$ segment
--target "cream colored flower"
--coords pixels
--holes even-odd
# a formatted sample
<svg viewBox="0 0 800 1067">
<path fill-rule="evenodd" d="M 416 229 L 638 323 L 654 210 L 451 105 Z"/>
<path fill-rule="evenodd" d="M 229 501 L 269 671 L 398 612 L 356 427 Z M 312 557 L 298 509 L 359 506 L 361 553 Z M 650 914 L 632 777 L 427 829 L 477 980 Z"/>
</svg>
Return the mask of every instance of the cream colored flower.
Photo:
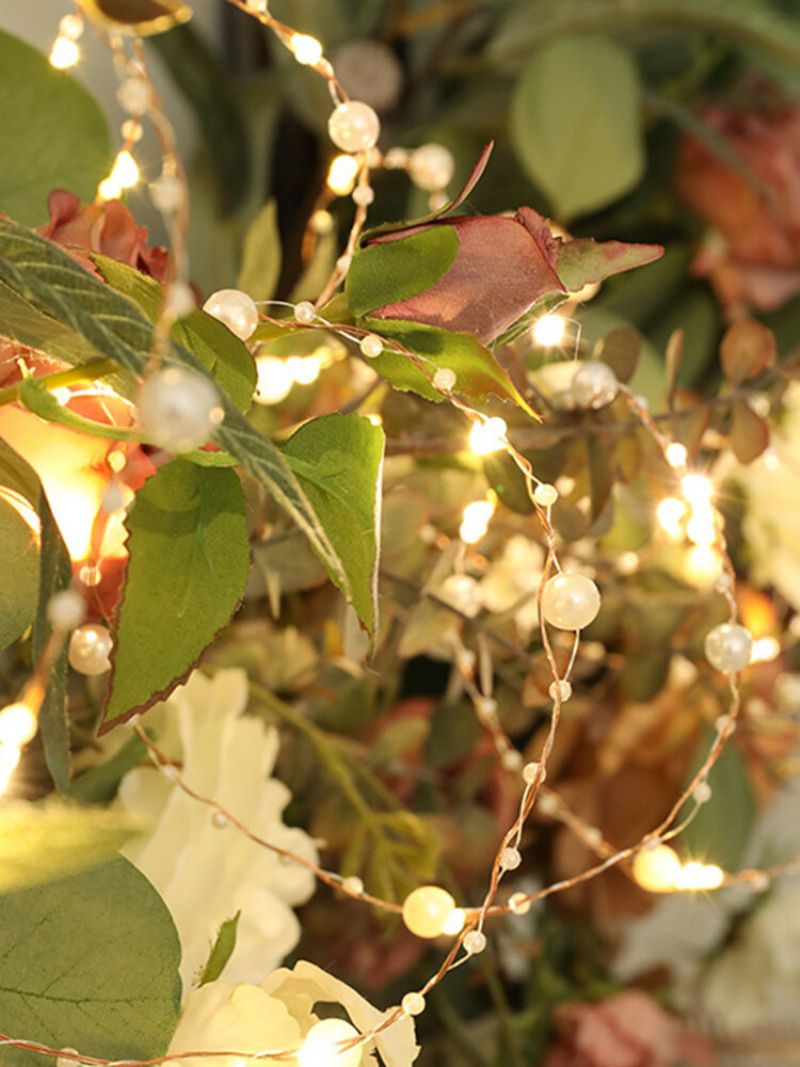
<svg viewBox="0 0 800 1067">
<path fill-rule="evenodd" d="M 190 993 L 185 1002 L 182 1016 L 170 1046 L 170 1052 L 223 1050 L 241 1052 L 294 1051 L 300 1048 L 307 1033 L 320 1020 L 314 1010 L 318 1004 L 336 1005 L 344 1009 L 354 1027 L 361 1033 L 366 1033 L 382 1021 L 385 1015 L 348 986 L 311 963 L 299 961 L 294 968 L 277 970 L 259 985 L 234 985 L 221 981 L 214 982 Z M 373 1062 L 370 1054 L 377 1049 L 386 1067 L 410 1067 L 418 1055 L 413 1020 L 404 1017 L 384 1033 L 365 1043 L 362 1058 L 363 1067 Z M 203 1067 L 240 1067 L 232 1057 L 209 1057 L 202 1060 Z M 181 1067 L 199 1067 L 201 1060 L 174 1060 Z"/>
<path fill-rule="evenodd" d="M 156 770 L 144 766 L 127 773 L 120 786 L 119 801 L 124 808 L 149 820 L 154 828 L 127 847 L 124 852 L 161 893 L 176 923 L 183 948 L 182 975 L 186 990 L 196 981 L 222 923 L 240 911 L 235 950 L 223 974 L 233 981 L 251 981 L 277 965 L 299 940 L 300 928 L 291 907 L 307 900 L 314 890 L 314 876 L 301 866 L 283 863 L 275 854 L 251 841 L 233 827 L 215 828 L 209 808 L 189 797 Z M 316 856 L 312 841 L 302 830 L 285 827 L 281 815 L 291 796 L 284 784 L 269 777 L 278 751 L 278 733 L 256 718 L 243 715 L 247 701 L 247 679 L 244 670 L 222 670 L 210 679 L 197 672 L 175 693 L 159 713 L 167 723 L 163 743 L 182 763 L 182 778 L 196 791 L 217 801 L 249 827 L 269 841 L 315 862 Z"/>
<path fill-rule="evenodd" d="M 773 430 L 770 448 L 753 463 L 740 469 L 736 476 L 748 495 L 748 507 L 744 522 L 744 532 L 752 552 L 752 572 L 757 581 L 774 586 L 796 609 L 800 610 L 800 475 L 800 384 L 792 383 L 786 390 L 784 401 L 787 410 L 779 427 Z"/>
<path fill-rule="evenodd" d="M 480 587 L 483 605 L 492 613 L 501 613 L 513 610 L 515 622 L 521 635 L 527 637 L 533 628 L 538 625 L 538 607 L 536 594 L 541 580 L 544 557 L 544 551 L 538 543 L 521 534 L 516 534 L 508 539 L 499 558 L 494 562 L 483 579 Z"/>
</svg>

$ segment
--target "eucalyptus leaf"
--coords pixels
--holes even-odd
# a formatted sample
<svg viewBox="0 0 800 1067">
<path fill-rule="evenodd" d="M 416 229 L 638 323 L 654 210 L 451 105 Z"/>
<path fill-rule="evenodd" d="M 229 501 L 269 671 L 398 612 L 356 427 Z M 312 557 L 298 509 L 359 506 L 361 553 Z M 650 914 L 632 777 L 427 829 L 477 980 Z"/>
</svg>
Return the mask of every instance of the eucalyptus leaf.
<svg viewBox="0 0 800 1067">
<path fill-rule="evenodd" d="M 43 54 L 17 38 L 0 31 L 0 122 L 5 148 L 0 159 L 0 211 L 26 224 L 40 224 L 47 220 L 47 194 L 55 188 L 67 188 L 84 200 L 92 201 L 98 183 L 109 171 L 111 151 L 107 125 L 101 110 L 83 86 L 68 73 L 54 69 Z"/>
<path fill-rule="evenodd" d="M 126 520 L 129 556 L 124 590 L 115 621 L 111 676 L 100 732 L 165 698 L 188 674 L 221 627 L 227 623 L 242 596 L 250 564 L 244 496 L 238 477 L 231 469 L 201 467 L 179 459 L 161 468 L 139 491 Z"/>
<path fill-rule="evenodd" d="M 514 94 L 511 115 L 511 135 L 522 167 L 548 197 L 559 219 L 567 220 L 605 206 L 631 190 L 643 175 L 644 153 L 641 130 L 640 89 L 636 67 L 628 51 L 608 38 L 598 35 L 566 36 L 535 49 L 525 67 Z"/>
<path fill-rule="evenodd" d="M 41 886 L 0 896 L 0 1017 L 4 1031 L 55 1048 L 75 1047 L 87 1055 L 111 1059 L 150 1059 L 164 1054 L 177 1024 L 181 992 L 179 972 L 180 950 L 177 932 L 164 902 L 145 877 L 121 857 L 108 864 Z M 40 1056 L 8 1047 L 2 1052 L 5 1067 L 41 1067 Z"/>
<path fill-rule="evenodd" d="M 281 271 L 282 257 L 280 239 L 277 222 L 277 203 L 271 199 L 259 212 L 246 233 L 244 242 L 242 263 L 236 287 L 248 294 L 256 301 L 266 300 L 273 296 Z"/>
<path fill-rule="evenodd" d="M 237 930 L 241 914 L 239 910 L 234 916 L 221 924 L 218 934 L 198 984 L 202 985 L 218 980 L 236 947 Z"/>
<path fill-rule="evenodd" d="M 39 581 L 39 560 L 35 533 L 17 508 L 4 497 L 0 496 L 0 554 L 4 563 L 6 577 L 0 585 L 0 648 L 5 648 L 20 637 L 32 622 L 35 615 Z"/>
</svg>

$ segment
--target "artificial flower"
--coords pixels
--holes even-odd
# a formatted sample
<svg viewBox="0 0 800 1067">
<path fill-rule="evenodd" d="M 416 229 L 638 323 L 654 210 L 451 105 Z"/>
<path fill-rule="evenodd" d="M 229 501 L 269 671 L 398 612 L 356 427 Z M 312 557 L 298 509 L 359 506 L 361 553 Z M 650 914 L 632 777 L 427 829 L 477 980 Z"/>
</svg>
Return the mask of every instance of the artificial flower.
<svg viewBox="0 0 800 1067">
<path fill-rule="evenodd" d="M 141 767 L 127 773 L 119 789 L 119 802 L 127 811 L 142 815 L 154 825 L 152 831 L 130 844 L 124 852 L 160 892 L 173 916 L 183 947 L 182 974 L 186 988 L 194 982 L 206 961 L 221 924 L 240 911 L 235 950 L 223 974 L 232 981 L 251 981 L 278 964 L 299 940 L 300 927 L 291 907 L 307 901 L 314 889 L 313 875 L 302 866 L 285 862 L 232 827 L 216 828 L 207 805 L 199 804 L 153 768 Z M 278 751 L 278 733 L 256 718 L 243 715 L 248 700 L 246 672 L 240 670 L 219 670 L 212 679 L 197 673 L 171 696 L 164 709 L 174 735 L 162 742 L 182 765 L 182 777 L 196 792 L 211 797 L 263 838 L 313 862 L 317 856 L 311 839 L 300 829 L 286 827 L 281 816 L 291 796 L 284 784 L 270 777 Z"/>
<path fill-rule="evenodd" d="M 191 992 L 186 999 L 182 1015 L 170 1046 L 170 1052 L 223 1050 L 247 1052 L 292 1051 L 300 1048 L 307 1033 L 319 1020 L 314 1008 L 321 1003 L 342 1007 L 357 1031 L 364 1033 L 378 1025 L 386 1016 L 347 985 L 311 963 L 299 961 L 292 970 L 278 969 L 259 984 L 233 984 L 223 981 L 215 981 Z M 376 1049 L 386 1067 L 410 1067 L 418 1055 L 413 1020 L 405 1018 L 363 1045 L 362 1065 L 373 1062 L 370 1054 Z M 207 1067 L 236 1067 L 234 1057 L 208 1057 L 203 1060 Z M 180 1067 L 193 1063 L 189 1059 L 173 1061 Z"/>
</svg>

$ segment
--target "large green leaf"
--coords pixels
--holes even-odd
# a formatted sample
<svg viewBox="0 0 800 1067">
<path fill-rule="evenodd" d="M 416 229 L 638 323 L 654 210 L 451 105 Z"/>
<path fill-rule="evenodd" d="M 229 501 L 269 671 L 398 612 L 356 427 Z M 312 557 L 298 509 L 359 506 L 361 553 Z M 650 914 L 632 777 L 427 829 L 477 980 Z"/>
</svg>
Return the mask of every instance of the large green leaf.
<svg viewBox="0 0 800 1067">
<path fill-rule="evenodd" d="M 143 875 L 123 858 L 112 863 L 42 886 L 0 896 L 0 1028 L 15 1037 L 26 1038 L 55 1048 L 72 1047 L 92 1056 L 115 1059 L 148 1059 L 164 1054 L 177 1024 L 181 991 L 179 972 L 180 948 L 177 933 L 164 902 Z M 4 1067 L 41 1067 L 40 1057 L 8 1047 L 3 1052 Z"/>
<path fill-rule="evenodd" d="M 127 371 L 137 376 L 145 374 L 153 344 L 153 327 L 137 306 L 86 272 L 59 248 L 9 220 L 0 218 L 0 280 L 37 312 L 47 316 L 85 339 L 88 344 Z M 306 535 L 331 576 L 350 600 L 353 596 L 346 570 L 302 488 L 277 447 L 251 426 L 230 401 L 224 400 L 225 418 L 215 435 L 217 441 L 238 460 L 245 469 L 265 486 Z M 204 374 L 203 364 L 185 348 L 173 342 L 167 357 L 167 363 L 182 365 Z"/>
<path fill-rule="evenodd" d="M 411 297 L 429 289 L 448 272 L 458 254 L 459 242 L 455 227 L 439 225 L 416 233 L 390 241 L 374 243 L 356 252 L 347 276 L 345 291 L 350 309 L 355 316 L 363 316 L 376 309 Z"/>
<path fill-rule="evenodd" d="M 40 224 L 47 219 L 46 197 L 52 189 L 64 186 L 85 200 L 93 199 L 97 183 L 109 171 L 110 145 L 105 119 L 98 106 L 84 88 L 71 76 L 52 67 L 45 56 L 27 44 L 6 33 L 0 32 L 0 119 L 4 148 L 0 161 L 0 210 L 27 224 Z"/>
<path fill-rule="evenodd" d="M 312 503 L 347 571 L 354 607 L 367 629 L 374 632 L 377 620 L 377 573 L 380 532 L 382 468 L 385 437 L 382 429 L 363 416 L 331 414 L 311 420 L 294 433 L 285 445 L 284 453 Z"/>
<path fill-rule="evenodd" d="M 243 593 L 249 566 L 249 547 L 246 527 L 244 494 L 237 475 L 229 469 L 203 467 L 178 459 L 161 468 L 139 491 L 126 520 L 129 556 L 124 593 L 115 619 L 111 677 L 101 732 L 168 695 L 187 675 L 221 627 L 228 622 Z"/>
<path fill-rule="evenodd" d="M 524 69 L 514 94 L 511 116 L 511 132 L 517 154 L 526 172 L 548 197 L 559 219 L 565 220 L 602 207 L 629 191 L 641 178 L 644 162 L 641 128 L 639 79 L 633 60 L 625 49 L 601 35 L 563 37 L 535 50 Z"/>
<path fill-rule="evenodd" d="M 41 806 L 19 801 L 0 809 L 0 894 L 59 879 L 112 860 L 120 848 L 144 827 L 124 812 L 112 812 L 54 803 Z"/>
<path fill-rule="evenodd" d="M 34 533 L 17 508 L 6 499 L 0 496 L 0 557 L 3 561 L 4 577 L 0 585 L 0 648 L 4 648 L 20 637 L 32 622 L 36 608 L 39 577 L 38 550 Z"/>
<path fill-rule="evenodd" d="M 439 367 L 451 369 L 456 375 L 455 393 L 476 400 L 485 400 L 489 395 L 512 401 L 529 413 L 534 413 L 491 352 L 470 334 L 451 332 L 427 325 L 393 319 L 371 319 L 366 317 L 360 323 L 381 335 L 398 342 L 412 353 L 420 357 L 431 377 Z M 411 391 L 432 401 L 440 402 L 443 396 L 433 388 L 426 376 L 410 357 L 397 352 L 386 350 L 370 363 L 394 388 L 403 391 Z"/>
<path fill-rule="evenodd" d="M 242 262 L 236 287 L 249 294 L 254 300 L 267 300 L 272 297 L 280 276 L 282 261 L 282 252 L 277 221 L 277 202 L 271 199 L 258 213 L 248 229 L 244 240 Z"/>
<path fill-rule="evenodd" d="M 174 324 L 172 330 L 173 339 L 196 356 L 238 408 L 243 411 L 250 406 L 256 383 L 255 362 L 244 343 L 215 318 L 199 309 Z M 95 254 L 92 258 L 102 275 L 111 287 L 136 303 L 151 321 L 156 322 L 163 299 L 163 289 L 153 279 L 119 261 Z"/>
</svg>

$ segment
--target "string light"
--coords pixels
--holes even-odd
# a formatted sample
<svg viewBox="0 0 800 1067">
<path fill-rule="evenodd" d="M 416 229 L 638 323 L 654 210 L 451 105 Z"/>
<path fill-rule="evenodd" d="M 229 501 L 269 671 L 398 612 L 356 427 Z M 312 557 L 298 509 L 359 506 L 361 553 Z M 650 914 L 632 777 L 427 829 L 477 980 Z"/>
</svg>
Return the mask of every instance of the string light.
<svg viewBox="0 0 800 1067">
<path fill-rule="evenodd" d="M 359 1037 L 359 1032 L 351 1025 L 343 1020 L 331 1018 L 317 1023 L 308 1031 L 303 1044 L 296 1054 L 297 1067 L 358 1067 L 362 1060 L 362 1048 L 358 1045 L 344 1049 L 341 1044 Z"/>
<path fill-rule="evenodd" d="M 633 859 L 632 872 L 634 879 L 641 888 L 649 892 L 673 892 L 681 872 L 681 861 L 676 852 L 666 844 L 659 845 L 640 850 Z"/>
<path fill-rule="evenodd" d="M 690 861 L 682 866 L 676 880 L 675 889 L 683 891 L 694 891 L 713 890 L 719 888 L 724 882 L 725 878 L 723 870 L 719 866 L 712 864 L 706 864 L 699 861 Z"/>
<path fill-rule="evenodd" d="M 103 200 L 118 199 L 124 191 L 133 187 L 140 181 L 140 171 L 137 163 L 130 151 L 123 149 L 117 155 L 111 171 L 107 178 L 103 179 L 98 186 L 98 196 Z"/>
<path fill-rule="evenodd" d="M 426 885 L 413 890 L 407 897 L 403 905 L 402 917 L 405 925 L 412 933 L 421 938 L 428 939 L 436 938 L 444 934 L 456 906 L 455 901 L 449 892 L 438 886 Z"/>
<path fill-rule="evenodd" d="M 566 333 L 567 324 L 564 318 L 557 314 L 546 314 L 537 320 L 533 327 L 533 338 L 536 344 L 546 348 L 559 346 L 563 343 Z"/>
<path fill-rule="evenodd" d="M 489 523 L 496 508 L 496 502 L 491 499 L 472 501 L 465 506 L 459 533 L 461 540 L 466 544 L 475 544 L 484 537 L 487 532 Z"/>
<path fill-rule="evenodd" d="M 673 468 L 680 468 L 685 466 L 688 458 L 688 453 L 686 447 L 682 444 L 678 442 L 670 442 L 665 449 L 665 455 L 668 462 Z"/>
<path fill-rule="evenodd" d="M 294 32 L 289 39 L 289 46 L 295 58 L 301 65 L 316 66 L 323 56 L 323 48 L 320 42 L 314 37 L 305 33 Z"/>
<path fill-rule="evenodd" d="M 757 638 L 753 641 L 750 662 L 752 664 L 771 662 L 777 658 L 781 651 L 781 645 L 779 640 L 773 636 L 765 636 Z"/>
<path fill-rule="evenodd" d="M 81 50 L 76 41 L 61 34 L 54 40 L 49 56 L 50 65 L 58 70 L 66 70 L 74 67 L 79 63 L 81 56 Z"/>
<path fill-rule="evenodd" d="M 687 512 L 687 506 L 685 502 L 675 497 L 668 497 L 659 501 L 656 510 L 656 516 L 660 525 L 669 538 L 676 541 L 681 540 L 683 535 L 683 520 Z"/>
<path fill-rule="evenodd" d="M 491 454 L 504 448 L 508 429 L 507 424 L 503 418 L 494 416 L 481 421 L 474 421 L 469 436 L 469 447 L 474 454 L 480 456 Z"/>
<path fill-rule="evenodd" d="M 353 190 L 359 171 L 359 163 L 355 156 L 348 154 L 339 154 L 331 160 L 327 174 L 326 183 L 332 193 L 342 196 L 349 195 Z"/>
</svg>

